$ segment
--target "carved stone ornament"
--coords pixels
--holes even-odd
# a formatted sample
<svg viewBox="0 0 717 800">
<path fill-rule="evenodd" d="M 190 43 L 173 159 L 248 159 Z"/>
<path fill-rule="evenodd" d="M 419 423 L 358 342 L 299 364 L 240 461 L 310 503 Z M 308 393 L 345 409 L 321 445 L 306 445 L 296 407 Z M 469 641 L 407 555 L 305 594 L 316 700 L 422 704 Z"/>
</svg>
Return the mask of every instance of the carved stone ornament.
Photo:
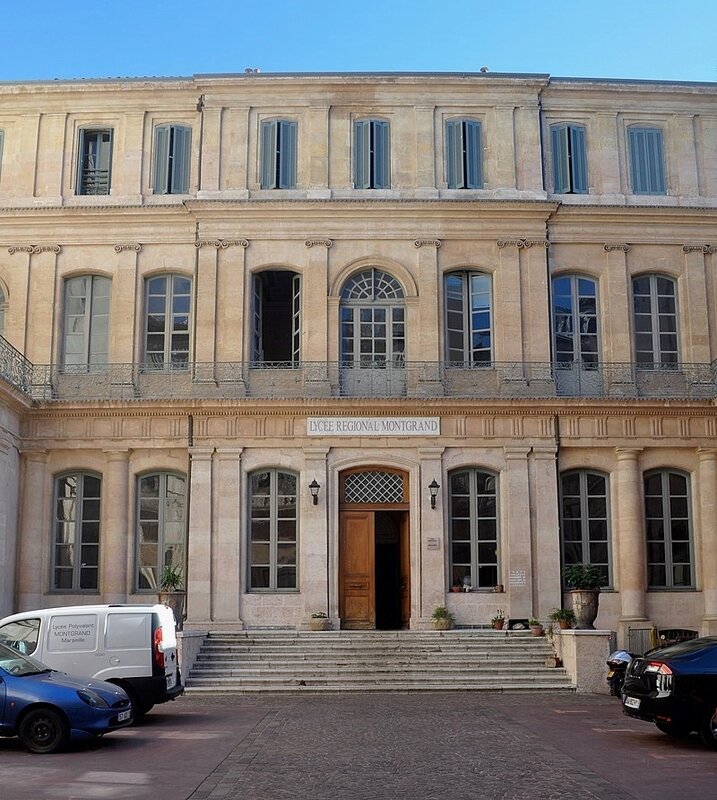
<svg viewBox="0 0 717 800">
<path fill-rule="evenodd" d="M 417 239 L 414 241 L 414 245 L 416 248 L 420 248 L 423 246 L 432 246 L 439 249 L 442 243 L 440 239 Z"/>
<path fill-rule="evenodd" d="M 52 252 L 58 255 L 61 251 L 61 246 L 56 244 L 52 245 L 36 245 L 12 246 L 8 248 L 8 253 L 13 254 L 17 252 L 25 252 L 33 254 L 38 254 L 44 252 Z"/>
<path fill-rule="evenodd" d="M 621 244 L 610 244 L 606 243 L 603 247 L 605 252 L 620 251 L 627 253 L 630 249 L 630 245 L 625 243 Z"/>
<path fill-rule="evenodd" d="M 701 252 L 704 254 L 713 254 L 717 251 L 717 247 L 710 245 L 684 245 L 682 249 L 684 253 L 695 252 Z"/>
<path fill-rule="evenodd" d="M 530 248 L 534 245 L 541 246 L 547 248 L 551 245 L 548 239 L 531 239 L 519 238 L 521 239 L 497 240 L 497 246 L 501 249 L 509 245 L 513 245 L 520 249 L 526 248 Z"/>
<path fill-rule="evenodd" d="M 127 250 L 138 252 L 141 252 L 142 248 L 142 245 L 138 243 L 131 243 L 127 244 L 116 244 L 114 247 L 115 252 L 119 253 L 120 252 Z"/>
<path fill-rule="evenodd" d="M 240 246 L 245 248 L 249 246 L 249 241 L 246 239 L 215 239 L 213 240 L 197 240 L 195 243 L 195 248 L 199 249 L 205 246 L 212 246 L 218 249 L 226 249 L 232 246 Z"/>
<path fill-rule="evenodd" d="M 333 243 L 333 240 L 326 238 L 317 238 L 313 239 L 307 239 L 305 242 L 305 247 L 310 248 L 317 245 L 326 247 L 327 249 L 331 247 Z"/>
</svg>

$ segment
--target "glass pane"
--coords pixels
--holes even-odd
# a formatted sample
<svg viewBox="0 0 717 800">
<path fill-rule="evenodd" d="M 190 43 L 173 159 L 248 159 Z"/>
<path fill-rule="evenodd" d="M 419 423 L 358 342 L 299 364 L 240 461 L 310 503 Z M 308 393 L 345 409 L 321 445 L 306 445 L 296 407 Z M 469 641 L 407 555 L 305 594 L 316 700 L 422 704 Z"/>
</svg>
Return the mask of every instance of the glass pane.
<svg viewBox="0 0 717 800">
<path fill-rule="evenodd" d="M 251 561 L 252 565 L 268 565 L 270 562 L 270 545 L 267 543 L 257 543 L 253 542 L 251 545 Z"/>
<path fill-rule="evenodd" d="M 277 588 L 296 588 L 296 567 L 290 566 L 280 566 L 277 570 Z"/>
<path fill-rule="evenodd" d="M 454 540 L 452 547 L 452 560 L 454 564 L 471 564 L 471 547 L 469 542 L 457 542 Z"/>
<path fill-rule="evenodd" d="M 262 566 L 260 567 L 252 567 L 250 571 L 250 582 L 251 588 L 269 588 L 270 584 L 270 568 Z"/>
<path fill-rule="evenodd" d="M 253 520 L 251 522 L 251 539 L 253 542 L 260 541 L 264 541 L 268 542 L 270 539 L 270 525 L 269 520 Z"/>
</svg>

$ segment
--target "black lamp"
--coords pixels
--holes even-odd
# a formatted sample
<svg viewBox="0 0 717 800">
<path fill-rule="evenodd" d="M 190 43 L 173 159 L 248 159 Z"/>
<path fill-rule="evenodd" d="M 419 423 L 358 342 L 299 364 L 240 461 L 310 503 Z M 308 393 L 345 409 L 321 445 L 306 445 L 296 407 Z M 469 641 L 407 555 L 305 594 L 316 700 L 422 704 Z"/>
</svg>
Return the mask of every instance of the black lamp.
<svg viewBox="0 0 717 800">
<path fill-rule="evenodd" d="M 436 508 L 436 499 L 440 486 L 434 478 L 431 483 L 427 486 L 430 492 L 431 508 L 434 509 Z"/>
<path fill-rule="evenodd" d="M 320 488 L 320 484 L 314 479 L 309 485 L 310 492 L 313 499 L 313 504 L 316 505 L 318 504 L 318 496 Z"/>
</svg>

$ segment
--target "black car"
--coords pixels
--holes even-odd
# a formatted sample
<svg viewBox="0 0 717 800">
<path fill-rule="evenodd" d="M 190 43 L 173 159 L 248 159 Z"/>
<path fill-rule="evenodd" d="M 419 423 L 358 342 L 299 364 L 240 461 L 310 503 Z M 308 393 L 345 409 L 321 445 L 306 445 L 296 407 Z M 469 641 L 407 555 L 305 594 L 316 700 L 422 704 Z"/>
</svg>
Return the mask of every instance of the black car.
<svg viewBox="0 0 717 800">
<path fill-rule="evenodd" d="M 623 710 L 628 716 L 654 723 L 664 733 L 675 736 L 684 736 L 694 731 L 698 732 L 706 745 L 717 749 L 717 635 L 686 641 L 648 652 L 642 657 L 633 659 L 628 666 L 622 691 Z"/>
</svg>

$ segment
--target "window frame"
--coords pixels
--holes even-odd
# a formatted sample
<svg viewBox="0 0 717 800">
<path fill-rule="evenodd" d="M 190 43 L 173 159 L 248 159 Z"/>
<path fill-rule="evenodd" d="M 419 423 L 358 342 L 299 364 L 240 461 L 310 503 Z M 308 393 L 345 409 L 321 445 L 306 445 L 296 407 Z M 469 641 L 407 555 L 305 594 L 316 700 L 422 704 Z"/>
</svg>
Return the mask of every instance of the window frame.
<svg viewBox="0 0 717 800">
<path fill-rule="evenodd" d="M 683 471 L 665 467 L 647 471 L 643 475 L 643 507 L 645 523 L 645 547 L 646 587 L 648 591 L 695 591 L 695 557 L 694 528 L 692 508 L 691 476 Z M 676 516 L 672 512 L 674 497 L 685 497 L 687 517 L 683 518 L 687 524 L 687 539 L 675 540 L 679 542 L 687 543 L 689 555 L 689 562 L 677 562 L 689 566 L 689 584 L 676 585 L 674 581 L 674 572 L 675 566 L 674 553 L 673 524 Z M 665 555 L 664 565 L 665 571 L 665 584 L 651 583 L 650 567 L 664 562 L 650 560 L 650 541 L 658 543 L 663 542 Z M 662 507 L 662 517 L 649 517 L 649 499 L 658 495 L 648 495 L 648 481 L 656 476 L 660 476 L 661 490 L 660 499 Z M 671 492 L 670 483 L 673 476 L 685 481 L 685 493 L 678 495 Z M 653 519 L 658 521 L 658 526 L 662 528 L 663 538 L 650 539 L 650 523 Z"/>
<path fill-rule="evenodd" d="M 483 162 L 483 126 L 480 120 L 468 117 L 446 119 L 444 129 L 446 184 L 448 189 L 465 190 L 484 189 Z"/>
<path fill-rule="evenodd" d="M 582 273 L 571 272 L 552 275 L 550 286 L 550 303 L 551 331 L 553 354 L 553 361 L 559 365 L 579 364 L 582 368 L 595 369 L 601 362 L 601 335 L 600 310 L 599 279 Z M 566 279 L 570 281 L 571 310 L 570 315 L 572 329 L 569 332 L 573 345 L 572 352 L 573 358 L 569 361 L 561 360 L 559 356 L 560 352 L 568 352 L 558 350 L 558 333 L 556 319 L 558 313 L 555 302 L 557 295 L 555 289 L 555 282 Z M 585 314 L 581 312 L 581 299 L 594 297 L 595 310 L 594 314 L 595 324 L 595 331 L 582 332 L 580 323 Z M 583 350 L 582 341 L 583 336 L 595 337 L 596 347 L 593 361 L 587 358 L 592 353 Z M 582 294 L 580 290 L 580 281 L 589 281 L 595 290 L 593 296 Z M 564 312 L 560 312 L 560 316 L 567 316 Z"/>
<path fill-rule="evenodd" d="M 111 194 L 114 133 L 114 128 L 106 126 L 84 126 L 78 129 L 77 164 L 75 194 L 79 196 L 106 196 Z M 90 134 L 96 137 L 104 136 L 105 134 L 109 135 L 106 144 L 102 138 L 98 140 L 98 152 L 93 156 L 87 151 Z M 106 179 L 102 178 L 97 180 L 96 189 L 106 189 L 106 191 L 88 191 L 90 179 L 89 172 L 99 173 L 106 172 Z M 97 167 L 92 170 L 84 161 L 93 157 L 101 164 L 106 158 L 108 168 Z"/>
<path fill-rule="evenodd" d="M 298 593 L 300 589 L 300 526 L 301 512 L 299 491 L 301 483 L 300 475 L 296 471 L 279 467 L 256 468 L 247 474 L 247 502 L 246 571 L 246 592 L 252 594 L 285 594 Z M 280 474 L 291 477 L 294 482 L 294 531 L 293 543 L 295 550 L 295 563 L 283 565 L 294 568 L 294 586 L 278 586 L 279 563 L 278 554 L 280 543 L 291 544 L 293 540 L 279 539 L 279 521 L 293 519 L 286 516 L 279 517 L 279 498 L 278 487 Z M 253 513 L 255 497 L 253 487 L 254 478 L 264 474 L 269 474 L 269 515 L 255 517 Z M 252 544 L 262 545 L 267 541 L 263 539 L 253 539 L 254 531 L 254 520 L 269 520 L 269 562 L 255 562 L 252 550 Z M 252 569 L 269 567 L 269 586 L 253 585 Z M 289 497 L 293 495 L 282 495 Z"/>
<path fill-rule="evenodd" d="M 391 188 L 391 128 L 389 120 L 371 117 L 354 119 L 353 124 L 353 145 L 354 149 L 353 168 L 353 185 L 355 189 L 366 190 L 386 190 Z"/>
<path fill-rule="evenodd" d="M 181 273 L 161 273 L 145 277 L 144 295 L 143 342 L 143 368 L 150 371 L 187 371 L 191 362 L 192 342 L 194 277 Z M 150 294 L 150 285 L 157 279 L 165 279 L 164 308 L 160 311 L 150 312 L 151 297 L 159 297 L 160 293 Z M 153 360 L 153 356 L 160 354 L 160 350 L 148 350 L 149 336 L 163 336 L 162 362 Z M 149 329 L 151 313 L 163 315 L 164 321 L 163 331 Z M 187 336 L 187 345 L 186 350 L 173 347 L 173 336 Z M 175 310 L 175 300 L 188 296 L 188 310 Z M 186 281 L 190 284 L 188 292 L 175 292 L 175 281 Z M 186 331 L 174 328 L 174 319 L 187 316 Z M 186 361 L 179 360 L 175 363 L 174 356 L 186 353 Z M 173 326 L 168 327 L 170 319 Z"/>
<path fill-rule="evenodd" d="M 627 147 L 629 164 L 630 184 L 632 194 L 639 195 L 668 195 L 665 146 L 664 141 L 665 136 L 663 127 L 658 125 L 651 125 L 635 124 L 627 127 Z"/>
<path fill-rule="evenodd" d="M 133 573 L 134 592 L 141 594 L 157 592 L 162 571 L 168 563 L 180 567 L 186 576 L 188 544 L 188 476 L 180 472 L 169 470 L 157 470 L 137 475 L 135 483 L 134 548 Z M 156 477 L 160 479 L 157 496 L 157 539 L 156 544 L 157 558 L 154 564 L 141 564 L 141 526 L 143 521 L 150 523 L 155 521 L 151 518 L 142 517 L 142 482 Z M 182 520 L 182 543 L 167 543 L 167 529 L 168 483 L 169 477 L 183 481 L 183 488 L 181 512 Z M 167 560 L 167 550 L 170 545 L 181 551 L 180 558 Z M 142 569 L 157 570 L 149 573 L 153 576 L 152 581 L 145 576 L 146 582 L 155 585 L 141 586 Z"/>
<path fill-rule="evenodd" d="M 589 194 L 588 164 L 587 153 L 587 130 L 585 125 L 571 122 L 559 122 L 549 125 L 550 137 L 550 149 L 552 164 L 553 191 L 557 194 Z"/>
<path fill-rule="evenodd" d="M 282 269 L 269 269 L 252 272 L 251 284 L 252 288 L 251 339 L 251 367 L 260 367 L 265 366 L 285 368 L 298 368 L 301 363 L 302 319 L 302 291 L 303 277 L 301 273 L 294 270 Z M 290 321 L 291 333 L 291 358 L 278 361 L 267 361 L 264 357 L 264 316 L 266 312 L 264 306 L 264 283 L 262 277 L 268 273 L 279 273 L 291 275 Z"/>
<path fill-rule="evenodd" d="M 465 368 L 490 368 L 494 364 L 494 322 L 493 277 L 492 273 L 478 270 L 464 269 L 445 272 L 443 276 L 443 307 L 444 321 L 443 328 L 445 340 L 444 353 L 447 366 L 455 366 Z M 485 308 L 473 309 L 473 297 L 488 294 L 489 302 L 487 309 L 489 320 L 488 333 L 489 347 L 473 348 L 473 337 L 477 334 L 485 334 L 486 329 L 482 327 L 473 327 L 474 315 L 486 313 Z M 458 347 L 451 347 L 451 332 L 458 332 L 458 328 L 449 328 L 450 316 L 461 314 L 462 326 L 460 333 L 462 340 L 462 359 L 451 358 L 451 354 L 458 351 Z M 461 283 L 461 312 L 448 308 L 453 295 L 457 296 L 457 291 L 450 290 L 448 284 L 451 279 L 459 279 Z M 487 281 L 488 289 L 473 288 L 473 278 Z M 485 360 L 475 359 L 476 352 L 487 352 L 489 357 Z"/>
<path fill-rule="evenodd" d="M 568 566 L 577 563 L 596 566 L 599 570 L 605 567 L 607 581 L 602 588 L 610 591 L 613 586 L 613 564 L 610 487 L 610 475 L 602 471 L 588 468 L 576 468 L 562 471 L 559 475 L 559 516 L 561 565 Z M 566 558 L 566 519 L 579 520 L 581 534 L 579 542 L 582 555 L 582 562 L 568 562 Z M 579 486 L 580 517 L 565 518 L 565 501 L 566 497 L 564 483 L 566 479 L 578 475 Z M 590 497 L 605 497 L 605 518 L 590 514 Z M 591 538 L 590 522 L 604 519 L 606 527 L 606 539 Z M 605 543 L 607 555 L 607 562 L 597 562 L 592 559 L 591 545 Z M 588 483 L 590 477 L 596 477 L 604 482 L 604 494 L 590 494 Z"/>
<path fill-rule="evenodd" d="M 298 147 L 298 122 L 292 119 L 284 118 L 271 118 L 262 120 L 260 124 L 260 138 L 259 181 L 261 190 L 291 190 L 297 188 Z"/>
<path fill-rule="evenodd" d="M 109 347 L 112 279 L 107 276 L 95 274 L 68 276 L 63 283 L 62 348 L 62 368 L 64 372 L 99 372 L 106 371 L 109 363 Z M 69 364 L 67 360 L 68 352 L 68 336 L 75 336 L 79 332 L 68 330 L 70 299 L 69 295 L 70 285 L 78 281 L 89 281 L 89 292 L 86 287 L 83 297 L 85 301 L 85 311 L 81 314 L 72 314 L 73 318 L 81 319 L 83 323 L 82 337 L 83 341 L 81 362 Z M 101 335 L 101 331 L 95 334 L 94 329 L 103 315 L 106 319 L 104 333 L 106 341 L 106 347 L 104 352 L 105 360 L 97 361 L 92 361 L 92 341 Z M 106 314 L 99 313 L 93 314 L 94 307 L 103 296 L 95 296 L 95 286 L 101 281 L 106 281 L 108 289 L 107 296 L 107 309 Z M 80 297 L 75 294 L 74 298 Z"/>
<path fill-rule="evenodd" d="M 640 370 L 676 370 L 680 368 L 681 360 L 680 315 L 678 299 L 678 282 L 676 278 L 662 273 L 642 273 L 631 277 L 630 287 L 631 295 L 631 311 L 633 347 L 636 368 Z M 635 305 L 636 300 L 635 287 L 635 282 L 647 278 L 650 283 L 650 329 L 652 361 L 640 360 L 638 353 L 647 351 L 638 349 L 638 334 L 648 334 L 648 331 L 638 331 L 637 324 L 638 318 L 648 316 L 643 312 L 637 312 Z M 660 316 L 672 316 L 674 320 L 674 331 L 666 331 L 664 335 L 674 334 L 675 340 L 675 351 L 662 350 L 660 338 L 663 333 L 660 329 Z M 671 296 L 658 293 L 658 280 L 664 280 L 670 283 L 673 288 L 672 296 L 674 304 L 674 312 L 661 312 L 659 306 L 659 298 Z M 666 360 L 665 355 L 674 352 L 675 357 L 674 361 Z M 643 294 L 638 296 L 647 296 Z"/>
<path fill-rule="evenodd" d="M 186 195 L 190 193 L 191 164 L 192 156 L 192 127 L 188 125 L 175 123 L 161 123 L 154 126 L 154 159 L 152 171 L 153 181 L 153 195 Z"/>
<path fill-rule="evenodd" d="M 89 470 L 71 470 L 55 475 L 53 481 L 53 527 L 50 563 L 50 592 L 57 594 L 82 594 L 95 595 L 101 593 L 102 517 L 102 503 L 103 479 L 102 474 Z M 74 498 L 64 497 L 72 500 L 76 519 L 69 521 L 59 519 L 58 514 L 60 499 L 60 484 L 70 478 L 76 479 Z M 57 586 L 57 569 L 68 569 L 58 564 L 58 548 L 68 547 L 73 555 L 71 588 Z M 82 556 L 84 547 L 96 547 L 96 565 L 83 565 Z M 84 516 L 85 500 L 97 501 L 97 519 L 88 519 Z M 87 477 L 99 482 L 98 497 L 87 496 L 85 492 L 85 484 Z M 97 542 L 85 541 L 83 530 L 86 524 L 95 524 L 97 528 Z M 96 586 L 82 586 L 83 570 L 92 570 L 96 576 Z M 61 524 L 72 524 L 72 541 L 63 543 L 60 536 Z M 78 509 L 83 516 L 77 517 Z"/>
<path fill-rule="evenodd" d="M 498 472 L 476 466 L 469 466 L 452 469 L 448 475 L 448 548 L 448 567 L 451 585 L 463 584 L 466 562 L 455 560 L 455 545 L 468 542 L 470 550 L 470 584 L 473 591 L 493 591 L 496 585 L 501 584 L 502 560 L 500 506 L 500 476 Z M 466 517 L 454 515 L 454 493 L 453 479 L 463 474 L 468 474 L 468 500 L 469 504 L 468 517 L 468 539 L 455 540 L 455 521 Z M 478 501 L 479 497 L 493 497 L 494 515 L 478 516 Z M 495 535 L 492 539 L 480 536 L 479 519 L 494 520 Z M 493 542 L 495 546 L 495 561 L 480 561 L 480 546 L 490 546 Z M 492 493 L 487 492 L 479 493 L 479 475 L 484 483 L 492 478 L 494 488 Z M 494 579 L 485 583 L 480 582 L 481 569 L 495 569 Z"/>
</svg>

